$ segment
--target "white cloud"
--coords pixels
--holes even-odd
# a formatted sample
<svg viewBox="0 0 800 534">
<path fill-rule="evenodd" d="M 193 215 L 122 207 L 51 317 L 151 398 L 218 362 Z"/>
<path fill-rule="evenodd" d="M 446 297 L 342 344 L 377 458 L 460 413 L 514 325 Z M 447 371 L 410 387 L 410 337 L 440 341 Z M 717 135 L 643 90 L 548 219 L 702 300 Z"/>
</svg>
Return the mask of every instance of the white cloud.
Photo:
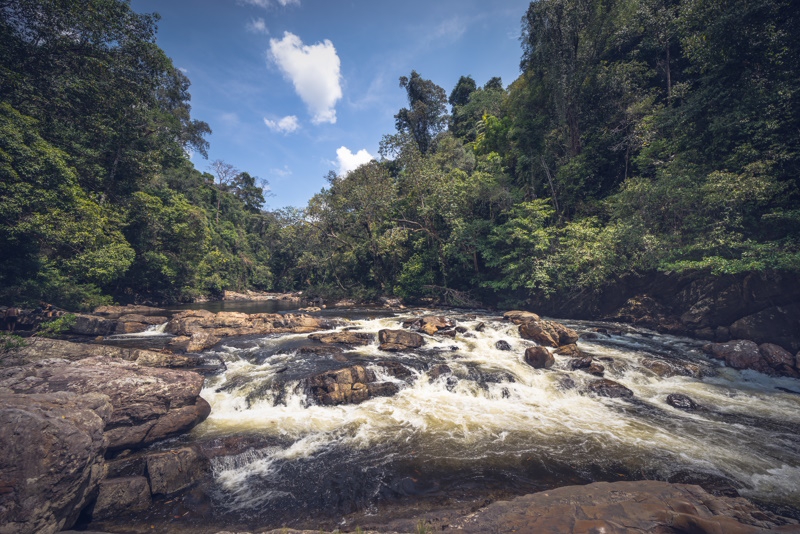
<svg viewBox="0 0 800 534">
<path fill-rule="evenodd" d="M 366 149 L 362 149 L 354 154 L 349 149 L 343 146 L 336 151 L 339 168 L 339 175 L 344 175 L 356 169 L 361 165 L 369 162 L 375 158 L 367 152 Z"/>
<path fill-rule="evenodd" d="M 275 175 L 281 178 L 284 178 L 289 176 L 293 173 L 286 164 L 283 168 L 273 168 L 269 170 L 270 174 Z"/>
<path fill-rule="evenodd" d="M 263 8 L 268 8 L 277 3 L 283 7 L 290 5 L 300 5 L 300 0 L 240 0 L 240 4 L 241 3 L 247 4 Z"/>
<path fill-rule="evenodd" d="M 300 38 L 289 32 L 285 32 L 282 40 L 270 39 L 270 58 L 293 84 L 296 92 L 306 105 L 312 116 L 312 122 L 318 124 L 327 122 L 332 124 L 336 123 L 336 114 L 335 105 L 342 97 L 340 66 L 340 60 L 332 43 L 328 40 L 312 45 L 304 45 Z"/>
<path fill-rule="evenodd" d="M 298 117 L 292 115 L 290 116 L 286 116 L 276 121 L 264 118 L 264 122 L 267 127 L 273 131 L 284 133 L 291 133 L 296 131 L 299 127 Z"/>
<path fill-rule="evenodd" d="M 251 20 L 246 26 L 247 31 L 254 33 L 269 34 L 269 31 L 263 18 L 259 17 Z"/>
<path fill-rule="evenodd" d="M 179 67 L 178 70 L 184 74 L 186 74 L 190 71 L 188 69 L 181 67 Z"/>
</svg>

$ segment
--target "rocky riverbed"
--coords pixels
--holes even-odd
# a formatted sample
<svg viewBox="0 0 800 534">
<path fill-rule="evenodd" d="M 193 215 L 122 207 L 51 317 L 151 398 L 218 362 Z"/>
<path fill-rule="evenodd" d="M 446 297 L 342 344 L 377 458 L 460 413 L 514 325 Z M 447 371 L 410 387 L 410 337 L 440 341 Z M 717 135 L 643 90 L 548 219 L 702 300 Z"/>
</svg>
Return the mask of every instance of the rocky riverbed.
<svg viewBox="0 0 800 534">
<path fill-rule="evenodd" d="M 382 532 L 411 532 L 418 528 L 508 532 L 618 530 L 719 532 L 798 531 L 800 492 L 800 390 L 796 359 L 783 346 L 739 340 L 711 345 L 615 323 L 549 321 L 529 312 L 490 313 L 431 310 L 362 309 L 272 313 L 225 311 L 105 308 L 76 322 L 71 341 L 30 338 L 25 347 L 4 352 L 0 361 L 0 443 L 6 454 L 0 464 L 0 532 L 53 532 L 73 526 L 110 532 L 178 532 L 259 531 L 283 527 L 354 530 L 358 526 Z"/>
</svg>

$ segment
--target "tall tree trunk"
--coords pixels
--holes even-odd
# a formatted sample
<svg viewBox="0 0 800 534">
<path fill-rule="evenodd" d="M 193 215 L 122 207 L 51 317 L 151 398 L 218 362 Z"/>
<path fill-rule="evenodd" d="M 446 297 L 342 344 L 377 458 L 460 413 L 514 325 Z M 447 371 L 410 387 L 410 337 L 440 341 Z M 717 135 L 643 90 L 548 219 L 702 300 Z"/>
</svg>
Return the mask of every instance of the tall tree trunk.
<svg viewBox="0 0 800 534">
<path fill-rule="evenodd" d="M 218 223 L 219 219 L 219 212 L 221 196 L 221 190 L 218 189 L 218 200 L 216 210 L 216 223 Z"/>
</svg>

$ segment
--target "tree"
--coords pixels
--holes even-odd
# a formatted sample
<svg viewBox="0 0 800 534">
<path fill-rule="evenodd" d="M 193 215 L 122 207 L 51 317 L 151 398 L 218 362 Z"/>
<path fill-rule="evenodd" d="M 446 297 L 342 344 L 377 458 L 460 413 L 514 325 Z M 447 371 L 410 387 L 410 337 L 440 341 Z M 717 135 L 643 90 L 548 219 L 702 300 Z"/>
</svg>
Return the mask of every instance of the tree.
<svg viewBox="0 0 800 534">
<path fill-rule="evenodd" d="M 246 209 L 252 212 L 256 213 L 260 211 L 265 201 L 264 193 L 268 188 L 268 181 L 253 177 L 248 172 L 240 172 L 233 181 L 233 193 L 235 197 L 242 201 Z"/>
<path fill-rule="evenodd" d="M 471 76 L 461 76 L 451 93 L 448 100 L 451 106 L 462 106 L 469 102 L 469 98 L 471 93 L 476 90 L 476 84 L 474 80 Z"/>
<path fill-rule="evenodd" d="M 219 223 L 219 213 L 222 191 L 225 190 L 234 183 L 235 179 L 240 175 L 240 171 L 230 164 L 218 159 L 211 163 L 209 168 L 213 171 L 215 177 L 217 193 L 216 216 L 216 222 Z"/>
<path fill-rule="evenodd" d="M 503 90 L 503 85 L 501 77 L 493 77 L 487 81 L 483 88 L 487 91 L 490 90 Z"/>
<path fill-rule="evenodd" d="M 446 128 L 448 119 L 446 112 L 447 97 L 444 90 L 430 80 L 423 79 L 416 71 L 412 71 L 411 77 L 400 77 L 400 87 L 406 89 L 408 98 L 409 108 L 403 108 L 395 115 L 396 127 L 399 132 L 409 132 L 414 139 L 421 153 L 426 153 L 434 136 Z"/>
</svg>

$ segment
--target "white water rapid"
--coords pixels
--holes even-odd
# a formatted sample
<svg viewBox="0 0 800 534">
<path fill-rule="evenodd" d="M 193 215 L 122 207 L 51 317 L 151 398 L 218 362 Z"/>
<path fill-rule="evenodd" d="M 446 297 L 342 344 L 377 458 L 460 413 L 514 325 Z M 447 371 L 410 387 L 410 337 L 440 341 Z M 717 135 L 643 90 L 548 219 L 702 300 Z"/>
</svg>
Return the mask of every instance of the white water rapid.
<svg viewBox="0 0 800 534">
<path fill-rule="evenodd" d="M 519 493 L 596 480 L 653 479 L 721 485 L 771 506 L 797 508 L 800 501 L 800 398 L 800 381 L 726 369 L 703 355 L 696 341 L 638 331 L 587 335 L 591 329 L 620 327 L 601 323 L 564 322 L 583 334 L 578 346 L 606 366 L 605 376 L 633 390 L 633 399 L 612 399 L 587 394 L 584 388 L 597 377 L 569 367 L 570 358 L 556 355 L 556 365 L 548 370 L 534 370 L 523 361 L 524 349 L 534 343 L 519 338 L 517 327 L 492 315 L 449 314 L 468 331 L 453 339 L 427 336 L 423 349 L 391 354 L 379 351 L 376 343 L 328 355 L 299 352 L 297 347 L 315 344 L 305 334 L 232 341 L 218 354 L 227 362 L 227 372 L 207 379 L 202 395 L 212 406 L 211 416 L 190 434 L 190 440 L 215 443 L 248 436 L 249 442 L 212 460 L 215 506 L 226 513 L 255 518 L 267 513 L 298 517 L 324 509 L 341 515 L 409 497 L 444 496 L 456 498 L 494 490 Z M 372 398 L 358 405 L 322 406 L 313 403 L 301 386 L 301 377 L 358 363 L 372 369 L 380 381 L 393 381 L 401 387 L 396 396 Z M 366 333 L 399 328 L 410 314 L 353 320 L 345 328 Z M 643 364 L 647 358 L 680 365 L 698 363 L 699 376 L 658 376 Z M 690 396 L 702 409 L 686 412 L 666 404 L 666 396 L 675 393 Z M 379 362 L 388 360 L 404 364 L 412 374 L 403 380 L 391 376 Z M 442 362 L 453 372 L 430 381 L 427 370 Z M 511 351 L 498 350 L 494 344 L 503 339 L 511 345 Z M 486 326 L 480 333 L 474 329 L 482 321 Z"/>
</svg>

